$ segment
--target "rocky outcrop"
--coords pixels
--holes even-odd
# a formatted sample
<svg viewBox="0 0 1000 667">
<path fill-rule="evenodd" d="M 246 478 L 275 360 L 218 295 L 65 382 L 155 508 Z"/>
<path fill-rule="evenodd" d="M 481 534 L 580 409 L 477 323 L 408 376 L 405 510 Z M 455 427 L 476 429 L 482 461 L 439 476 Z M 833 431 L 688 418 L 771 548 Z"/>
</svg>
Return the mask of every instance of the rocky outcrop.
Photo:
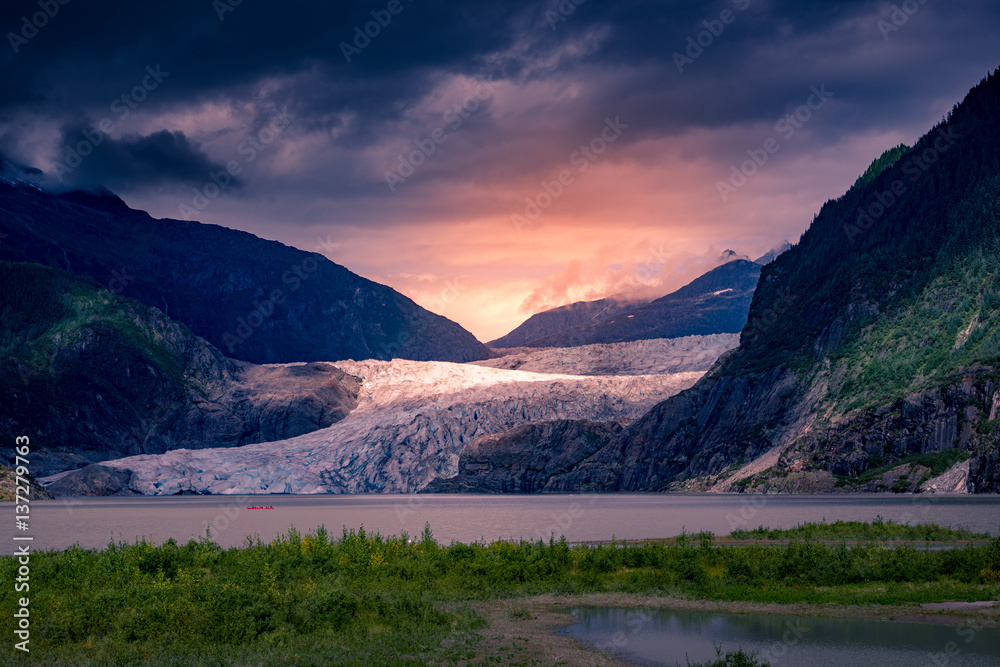
<svg viewBox="0 0 1000 667">
<path fill-rule="evenodd" d="M 135 496 L 139 494 L 129 488 L 129 483 L 131 476 L 131 471 L 94 464 L 90 464 L 80 469 L 66 472 L 52 477 L 47 481 L 46 491 L 56 498 L 61 498 L 75 496 Z"/>
<path fill-rule="evenodd" d="M 99 285 L 159 309 L 231 357 L 255 363 L 279 363 L 371 358 L 464 361 L 489 358 L 489 351 L 461 326 L 426 310 L 394 290 L 361 277 L 321 256 L 220 226 L 150 217 L 146 212 L 131 209 L 109 191 L 49 193 L 27 184 L 0 180 L 0 233 L 6 238 L 0 246 L 0 260 L 37 263 L 85 276 Z"/>
<path fill-rule="evenodd" d="M 28 482 L 27 499 L 32 500 L 50 499 L 54 497 L 43 487 L 36 482 L 32 476 L 18 478 L 16 468 L 0 465 L 0 501 L 15 501 L 18 495 L 25 497 L 23 480 Z"/>
<path fill-rule="evenodd" d="M 0 358 L 0 434 L 9 439 L 30 432 L 33 441 L 32 472 L 41 476 L 131 454 L 160 453 L 176 448 L 229 447 L 290 437 L 327 427 L 344 418 L 357 403 L 359 381 L 330 364 L 316 363 L 288 366 L 258 366 L 226 358 L 215 348 L 157 310 L 97 288 L 66 273 L 36 265 L 0 263 L 2 354 Z"/>
<path fill-rule="evenodd" d="M 558 480 L 599 449 L 611 438 L 621 432 L 623 426 L 619 422 L 601 423 L 562 420 L 526 424 L 502 433 L 477 437 L 460 454 L 457 476 L 431 482 L 423 491 L 434 493 L 530 493 L 563 492 L 565 485 Z"/>
</svg>

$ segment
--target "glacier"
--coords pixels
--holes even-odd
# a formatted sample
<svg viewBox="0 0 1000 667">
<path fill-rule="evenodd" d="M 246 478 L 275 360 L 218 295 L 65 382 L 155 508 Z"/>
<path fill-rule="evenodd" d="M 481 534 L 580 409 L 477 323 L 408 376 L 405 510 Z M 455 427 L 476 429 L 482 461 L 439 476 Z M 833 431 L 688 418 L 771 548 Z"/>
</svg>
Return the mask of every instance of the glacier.
<svg viewBox="0 0 1000 667">
<path fill-rule="evenodd" d="M 181 493 L 228 494 L 416 492 L 436 478 L 455 476 L 462 448 L 477 436 L 500 433 L 525 423 L 561 419 L 585 419 L 593 421 L 634 420 L 664 399 L 692 386 L 722 353 L 738 344 L 738 335 L 724 337 L 710 336 L 558 349 L 521 350 L 500 359 L 471 363 L 366 360 L 333 362 L 335 366 L 361 380 L 357 407 L 347 417 L 327 428 L 293 438 L 232 448 L 178 449 L 163 454 L 130 456 L 101 464 L 130 472 L 129 488 L 144 495 L 171 495 Z M 518 369 L 490 367 L 494 362 L 520 365 Z M 541 372 L 524 368 L 561 369 L 565 372 Z M 679 372 L 664 372 L 675 368 L 692 368 Z"/>
</svg>

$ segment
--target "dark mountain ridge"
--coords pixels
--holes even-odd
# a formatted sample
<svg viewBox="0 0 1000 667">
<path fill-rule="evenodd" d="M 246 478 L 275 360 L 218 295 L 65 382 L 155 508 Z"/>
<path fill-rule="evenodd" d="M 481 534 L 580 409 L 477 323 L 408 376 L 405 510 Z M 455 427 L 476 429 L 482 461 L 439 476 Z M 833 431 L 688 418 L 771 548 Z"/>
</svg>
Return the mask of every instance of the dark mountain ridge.
<svg viewBox="0 0 1000 667">
<path fill-rule="evenodd" d="M 87 278 L 117 294 L 133 297 L 191 328 L 230 357 L 260 363 L 400 357 L 415 360 L 469 361 L 489 358 L 488 350 L 459 325 L 424 309 L 392 289 L 363 278 L 321 256 L 228 228 L 189 221 L 153 218 L 143 211 L 133 210 L 109 191 L 49 193 L 26 183 L 0 180 L 0 245 L 0 260 L 35 263 L 66 270 Z"/>
<path fill-rule="evenodd" d="M 32 264 L 0 262 L 0 403 L 0 436 L 12 442 L 16 435 L 30 434 L 32 442 L 32 472 L 42 476 L 113 458 L 137 454 L 155 454 L 178 448 L 228 447 L 287 438 L 324 428 L 344 418 L 357 404 L 359 381 L 328 363 L 316 363 L 288 366 L 260 366 L 226 358 L 214 347 L 156 309 L 129 298 L 117 296 L 67 272 Z M 0 461 L 13 457 L 9 448 Z"/>
<path fill-rule="evenodd" d="M 738 333 L 742 330 L 761 268 L 758 264 L 747 260 L 733 260 L 706 273 L 674 292 L 638 307 L 619 312 L 611 317 L 574 326 L 554 334 L 523 343 L 527 347 L 569 347 L 599 343 L 610 343 L 659 338 L 675 338 L 684 336 L 726 333 Z"/>
<path fill-rule="evenodd" d="M 487 343 L 487 347 L 503 349 L 528 345 L 532 342 L 577 326 L 606 320 L 644 304 L 649 301 L 610 297 L 591 301 L 576 302 L 534 314 L 508 334 Z"/>
<path fill-rule="evenodd" d="M 727 249 L 719 257 L 720 265 L 673 293 L 655 300 L 630 298 L 625 294 L 592 301 L 582 301 L 536 313 L 508 334 L 486 344 L 491 348 L 532 347 L 560 347 L 647 339 L 740 332 L 750 307 L 746 292 L 754 289 L 759 269 L 749 266 L 749 259 Z M 791 246 L 786 240 L 752 262 L 760 266 L 768 264 Z M 733 267 L 725 267 L 734 262 L 743 262 Z M 723 299 L 706 299 L 710 294 Z M 724 294 L 713 294 L 725 290 L 731 291 Z"/>
</svg>

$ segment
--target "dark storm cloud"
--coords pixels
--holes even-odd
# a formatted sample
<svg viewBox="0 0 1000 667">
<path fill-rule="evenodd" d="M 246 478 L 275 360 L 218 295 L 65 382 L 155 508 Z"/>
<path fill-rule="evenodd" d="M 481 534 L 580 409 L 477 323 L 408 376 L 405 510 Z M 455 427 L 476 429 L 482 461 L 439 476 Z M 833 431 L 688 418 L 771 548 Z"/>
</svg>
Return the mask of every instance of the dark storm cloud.
<svg viewBox="0 0 1000 667">
<path fill-rule="evenodd" d="M 104 186 L 112 189 L 133 190 L 156 184 L 200 184 L 208 172 L 224 170 L 224 165 L 214 162 L 181 132 L 161 130 L 147 136 L 129 135 L 116 139 L 104 134 L 100 128 L 88 124 L 70 123 L 62 129 L 59 150 L 60 159 L 50 175 L 61 187 L 82 188 Z M 237 177 L 228 182 L 230 187 L 242 187 L 242 181 Z"/>
<path fill-rule="evenodd" d="M 836 95 L 839 112 L 817 120 L 813 130 L 831 144 L 844 134 L 921 122 L 928 100 L 942 96 L 942 80 L 955 79 L 955 95 L 969 85 L 954 73 L 967 67 L 986 72 L 1000 8 L 986 0 L 949 6 L 932 0 L 907 0 L 918 9 L 906 25 L 886 38 L 876 21 L 890 18 L 893 4 L 879 1 L 799 2 L 792 0 L 730 0 L 701 3 L 628 0 L 613 2 L 554 0 L 485 3 L 399 0 L 398 13 L 388 14 L 389 1 L 323 3 L 299 0 L 278 3 L 195 0 L 153 4 L 119 0 L 97 3 L 80 0 L 16 0 L 0 8 L 0 26 L 6 37 L 0 56 L 0 119 L 12 125 L 26 118 L 70 119 L 106 113 L 108 104 L 140 83 L 148 67 L 163 67 L 171 76 L 144 104 L 141 113 L 154 114 L 215 101 L 250 105 L 257 119 L 230 131 L 244 133 L 266 121 L 276 108 L 297 113 L 296 132 L 326 132 L 329 144 L 343 151 L 361 151 L 397 134 L 408 141 L 435 126 L 415 127 L 408 115 L 442 80 L 458 75 L 490 77 L 522 86 L 579 82 L 580 89 L 570 101 L 541 103 L 520 109 L 518 123 L 501 123 L 482 113 L 455 142 L 515 153 L 511 133 L 541 133 L 552 145 L 507 168 L 522 172 L 561 160 L 573 141 L 585 139 L 605 113 L 627 117 L 632 128 L 623 142 L 681 134 L 697 127 L 718 128 L 751 123 L 771 123 L 802 102 L 812 85 L 826 84 Z M 424 175 L 469 174 L 468 151 L 437 162 Z M 380 174 L 347 174 L 337 182 L 356 192 L 376 186 Z M 722 28 L 679 72 L 676 53 L 690 55 L 689 40 Z M 367 43 L 357 32 L 380 17 L 389 19 Z M 143 176 L 173 178 L 185 169 L 139 170 Z M 328 167 L 352 162 L 342 153 L 325 158 Z M 28 160 L 28 149 L 11 149 L 10 127 L 3 147 Z M 499 168 L 476 161 L 471 168 L 480 172 Z M 557 132 L 545 120 L 555 114 L 560 119 Z M 720 24 L 723 11 L 731 12 L 732 22 Z M 351 117 L 349 132 L 338 130 Z"/>
</svg>

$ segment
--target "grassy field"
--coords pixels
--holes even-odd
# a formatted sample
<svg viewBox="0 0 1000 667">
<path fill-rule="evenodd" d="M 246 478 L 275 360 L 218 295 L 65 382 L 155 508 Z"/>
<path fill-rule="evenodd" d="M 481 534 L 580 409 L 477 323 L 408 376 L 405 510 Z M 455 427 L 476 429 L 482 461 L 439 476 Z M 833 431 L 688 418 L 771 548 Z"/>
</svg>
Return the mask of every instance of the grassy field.
<svg viewBox="0 0 1000 667">
<path fill-rule="evenodd" d="M 762 527 L 751 530 L 735 530 L 730 534 L 730 538 L 740 540 L 752 539 L 775 540 L 787 540 L 792 539 L 814 541 L 883 542 L 889 541 L 936 542 L 989 541 L 993 537 L 988 533 L 974 532 L 959 528 L 944 527 L 937 524 L 902 524 L 876 517 L 872 523 L 845 521 L 837 521 L 833 523 L 804 523 L 791 529 L 773 529 Z"/>
<path fill-rule="evenodd" d="M 1 664 L 162 665 L 334 664 L 397 665 L 444 664 L 518 664 L 518 655 L 499 655 L 481 642 L 486 620 L 476 604 L 546 594 L 570 595 L 600 592 L 664 595 L 706 600 L 863 605 L 901 605 L 952 600 L 995 600 L 1000 590 L 1000 538 L 983 545 L 941 550 L 921 550 L 906 546 L 828 544 L 812 538 L 833 535 L 912 536 L 918 539 L 963 539 L 973 535 L 936 527 L 907 528 L 893 524 L 838 524 L 806 524 L 789 531 L 751 530 L 769 538 L 790 538 L 789 544 L 717 546 L 711 534 L 683 535 L 673 543 L 569 545 L 566 541 L 438 545 L 427 528 L 420 537 L 385 537 L 360 531 L 331 536 L 323 529 L 304 535 L 294 531 L 268 544 L 250 543 L 240 548 L 222 549 L 208 537 L 185 544 L 115 543 L 100 551 L 75 548 L 31 556 L 31 656 L 0 651 Z M 20 594 L 7 584 L 0 592 L 0 633 L 13 637 L 12 611 Z M 18 565 L 13 557 L 0 558 L 2 581 L 13 582 Z"/>
</svg>

